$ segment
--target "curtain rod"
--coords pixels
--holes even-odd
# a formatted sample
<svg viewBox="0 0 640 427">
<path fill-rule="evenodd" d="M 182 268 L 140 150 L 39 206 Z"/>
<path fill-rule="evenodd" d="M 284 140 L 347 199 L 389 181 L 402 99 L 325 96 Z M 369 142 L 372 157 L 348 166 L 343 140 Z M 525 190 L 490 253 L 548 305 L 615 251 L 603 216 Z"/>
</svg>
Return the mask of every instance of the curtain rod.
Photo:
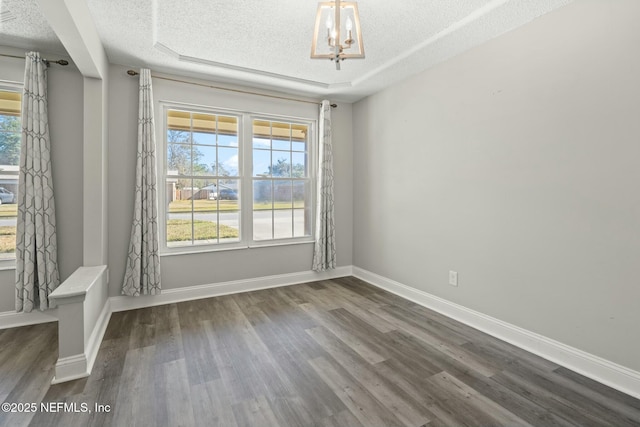
<svg viewBox="0 0 640 427">
<path fill-rule="evenodd" d="M 47 66 L 51 63 L 55 63 L 63 66 L 67 66 L 69 63 L 68 61 L 63 59 L 57 60 L 48 60 L 44 58 L 41 58 L 42 62 L 46 64 Z M 25 59 L 25 57 L 21 56 L 5 54 L 0 53 L 0 56 L 5 57 L 21 59 Z"/>
<path fill-rule="evenodd" d="M 228 88 L 193 82 L 189 81 L 182 80 L 152 75 L 153 78 L 176 82 L 189 84 L 220 90 L 253 95 L 299 102 L 320 105 L 322 105 L 317 102 L 310 101 L 274 95 L 271 95 L 249 91 Z M 137 71 L 129 69 L 127 72 L 128 75 L 133 76 L 140 75 Z M 335 104 L 331 104 L 331 108 L 337 108 L 337 104 L 333 103 Z"/>
</svg>

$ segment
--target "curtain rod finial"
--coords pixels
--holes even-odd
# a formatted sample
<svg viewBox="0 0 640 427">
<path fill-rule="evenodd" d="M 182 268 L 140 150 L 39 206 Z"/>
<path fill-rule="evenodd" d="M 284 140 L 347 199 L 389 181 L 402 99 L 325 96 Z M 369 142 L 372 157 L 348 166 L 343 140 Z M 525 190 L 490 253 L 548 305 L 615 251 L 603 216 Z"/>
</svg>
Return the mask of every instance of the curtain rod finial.
<svg viewBox="0 0 640 427">
<path fill-rule="evenodd" d="M 131 76 L 135 76 L 139 74 L 139 73 L 133 70 L 129 70 L 128 69 L 127 74 Z"/>
</svg>

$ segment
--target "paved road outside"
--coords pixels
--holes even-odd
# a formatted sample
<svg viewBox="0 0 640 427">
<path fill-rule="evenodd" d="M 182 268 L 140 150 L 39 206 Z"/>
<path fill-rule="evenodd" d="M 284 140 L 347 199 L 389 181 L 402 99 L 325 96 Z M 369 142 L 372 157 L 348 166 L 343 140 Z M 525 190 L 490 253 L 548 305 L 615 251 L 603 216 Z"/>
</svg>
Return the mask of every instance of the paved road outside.
<svg viewBox="0 0 640 427">
<path fill-rule="evenodd" d="M 304 209 L 283 209 L 274 211 L 272 216 L 272 211 L 254 211 L 254 238 L 257 240 L 272 238 L 272 225 L 275 238 L 283 238 L 292 237 L 292 224 L 295 236 L 300 236 L 304 235 Z M 235 228 L 239 228 L 239 212 L 223 212 L 219 212 L 219 218 L 220 224 Z M 205 213 L 195 212 L 194 219 L 214 222 L 218 221 L 218 217 L 216 213 Z M 191 220 L 191 213 L 169 213 L 169 219 L 178 219 Z M 12 218 L 0 218 L 0 226 L 16 226 L 16 217 Z"/>
<path fill-rule="evenodd" d="M 254 211 L 253 215 L 254 219 L 254 236 L 255 240 L 268 239 L 272 239 L 272 225 L 275 238 L 283 238 L 292 237 L 292 224 L 295 236 L 304 236 L 304 209 L 283 209 L 274 211 L 272 216 L 272 211 Z M 238 229 L 240 212 L 223 212 L 219 212 L 219 218 L 220 224 L 226 225 Z M 218 221 L 218 217 L 216 213 L 207 213 L 195 212 L 193 218 L 197 220 L 211 221 L 214 222 Z M 169 213 L 169 219 L 178 219 L 191 220 L 191 213 Z"/>
<path fill-rule="evenodd" d="M 0 226 L 16 226 L 17 220 L 17 219 L 18 218 L 14 217 L 5 218 L 7 217 L 3 218 L 0 218 Z"/>
</svg>

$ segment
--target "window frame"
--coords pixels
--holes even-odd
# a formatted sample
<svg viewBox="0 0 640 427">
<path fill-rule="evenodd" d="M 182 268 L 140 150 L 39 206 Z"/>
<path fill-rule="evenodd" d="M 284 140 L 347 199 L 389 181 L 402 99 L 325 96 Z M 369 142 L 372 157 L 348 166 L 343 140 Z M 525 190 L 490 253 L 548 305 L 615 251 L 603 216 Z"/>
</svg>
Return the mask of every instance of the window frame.
<svg viewBox="0 0 640 427">
<path fill-rule="evenodd" d="M 158 192 L 159 247 L 161 256 L 211 252 L 286 245 L 307 244 L 315 242 L 315 235 L 317 180 L 317 119 L 277 114 L 264 113 L 170 101 L 159 101 L 159 118 L 156 129 L 161 138 L 157 147 L 157 156 L 156 163 L 158 188 L 163 190 Z M 178 110 L 196 113 L 231 116 L 238 117 L 238 168 L 240 223 L 240 238 L 237 242 L 184 245 L 171 247 L 167 245 L 167 216 L 165 183 L 167 179 L 167 138 L 168 124 L 167 115 L 169 110 Z M 311 205 L 310 236 L 272 239 L 254 240 L 253 233 L 253 120 L 277 121 L 305 125 L 309 127 L 308 154 L 308 176 L 310 192 L 308 199 Z"/>
<path fill-rule="evenodd" d="M 23 88 L 24 86 L 23 82 L 17 82 L 4 80 L 0 80 L 0 90 L 10 92 L 15 92 L 20 93 L 21 97 L 22 97 Z M 8 270 L 16 268 L 16 254 L 14 250 L 13 257 L 0 259 L 0 270 Z M 19 170 L 17 176 L 19 180 Z M 21 109 L 22 107 L 22 98 L 21 100 Z M 22 138 L 20 143 L 22 146 Z M 19 195 L 15 194 L 16 198 Z"/>
<path fill-rule="evenodd" d="M 289 181 L 309 181 L 309 194 L 308 199 L 311 206 L 310 225 L 310 235 L 308 236 L 277 238 L 254 240 L 252 246 L 272 245 L 276 242 L 302 241 L 305 242 L 313 238 L 315 231 L 315 224 L 316 186 L 315 171 L 311 169 L 316 166 L 315 157 L 315 144 L 311 141 L 308 142 L 309 146 L 306 152 L 308 156 L 307 177 L 302 179 L 292 177 L 281 177 L 273 176 L 260 178 L 253 174 L 253 121 L 262 121 L 286 123 L 290 125 L 304 125 L 308 126 L 309 132 L 309 139 L 315 139 L 315 128 L 311 126 L 310 121 L 306 121 L 292 120 L 279 116 L 260 114 L 252 114 L 250 117 L 251 141 L 248 142 L 251 147 L 251 172 L 249 178 L 251 189 L 251 195 L 253 196 L 253 184 L 255 180 L 268 180 L 274 183 L 280 181 L 284 182 Z M 274 152 L 282 151 L 271 147 L 270 150 L 272 162 Z M 251 223 L 253 227 L 253 208 L 251 210 Z M 273 215 L 272 217 L 272 233 L 275 226 Z M 293 150 L 290 146 L 289 153 L 300 152 Z M 250 205 L 253 207 L 253 197 Z M 293 162 L 290 167 L 293 168 Z M 275 208 L 270 211 L 274 212 Z M 294 234 L 293 228 L 291 233 Z"/>
</svg>

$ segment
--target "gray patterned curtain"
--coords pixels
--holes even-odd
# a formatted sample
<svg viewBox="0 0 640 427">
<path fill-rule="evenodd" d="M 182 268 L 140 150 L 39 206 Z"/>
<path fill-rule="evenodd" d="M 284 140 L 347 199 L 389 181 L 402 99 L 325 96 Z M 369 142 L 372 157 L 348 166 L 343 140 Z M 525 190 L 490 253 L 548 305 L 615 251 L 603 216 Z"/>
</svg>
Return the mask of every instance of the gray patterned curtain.
<svg viewBox="0 0 640 427">
<path fill-rule="evenodd" d="M 158 255 L 159 242 L 157 214 L 158 210 L 156 179 L 156 148 L 152 91 L 151 74 L 149 69 L 141 69 L 139 87 L 138 141 L 137 157 L 134 214 L 126 270 L 121 294 L 132 296 L 160 294 L 161 290 L 159 253 Z"/>
<path fill-rule="evenodd" d="M 57 251 L 55 209 L 51 168 L 47 102 L 47 85 L 46 66 L 37 52 L 28 52 L 26 59 L 21 118 L 22 133 L 17 206 L 18 210 L 16 238 L 16 311 L 31 312 L 34 307 L 44 310 L 55 307 L 53 300 L 49 301 L 49 295 L 59 286 L 59 274 L 57 264 Z"/>
<path fill-rule="evenodd" d="M 312 269 L 317 272 L 336 268 L 334 216 L 334 194 L 333 161 L 331 131 L 331 107 L 329 101 L 325 100 L 321 103 L 319 123 L 319 158 L 318 191 L 316 230 L 316 238 Z"/>
</svg>

